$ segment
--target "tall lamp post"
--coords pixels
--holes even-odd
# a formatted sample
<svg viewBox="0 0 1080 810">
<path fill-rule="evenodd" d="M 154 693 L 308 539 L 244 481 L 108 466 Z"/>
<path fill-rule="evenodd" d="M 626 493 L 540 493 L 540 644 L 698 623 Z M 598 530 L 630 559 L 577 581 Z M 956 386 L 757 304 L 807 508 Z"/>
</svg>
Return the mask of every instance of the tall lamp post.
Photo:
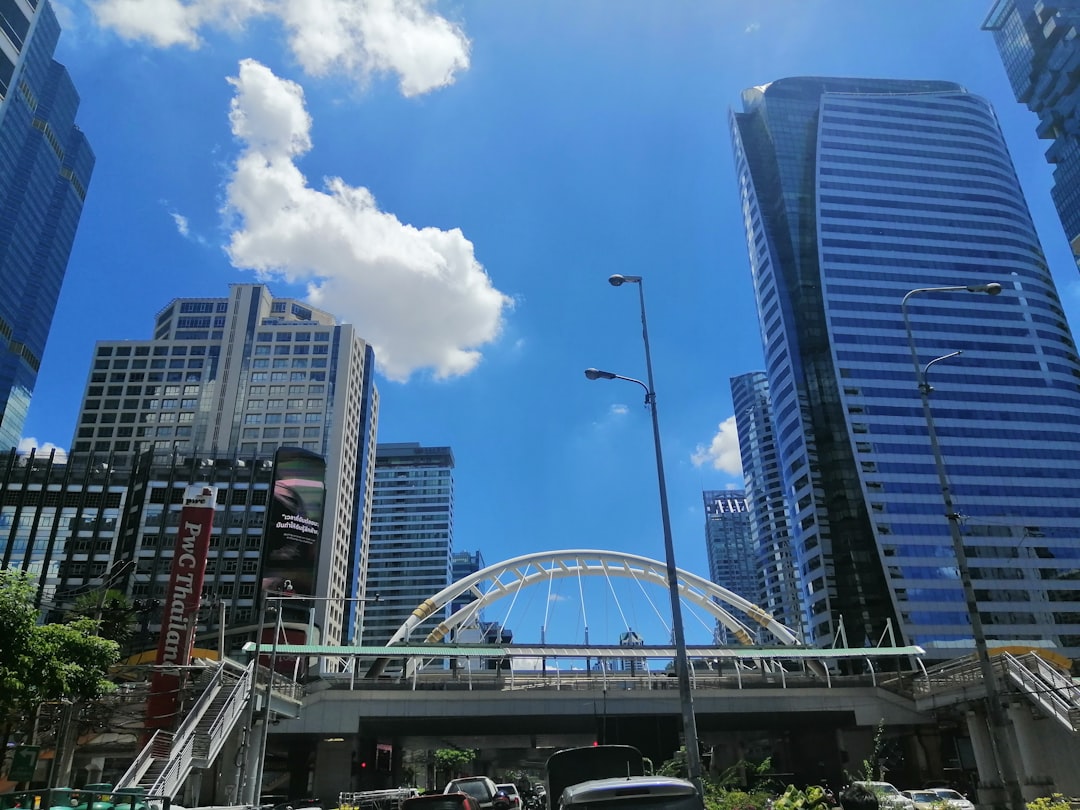
<svg viewBox="0 0 1080 810">
<path fill-rule="evenodd" d="M 651 412 L 664 539 L 667 581 L 671 605 L 674 641 L 676 653 L 676 671 L 687 760 L 688 777 L 702 794 L 702 769 L 689 673 L 689 667 L 678 582 L 678 571 L 675 560 L 659 426 L 642 280 L 641 276 L 627 276 L 616 274 L 609 277 L 609 283 L 616 287 L 629 283 L 638 284 L 643 339 L 646 359 L 647 384 L 636 379 L 590 368 L 584 372 L 588 380 L 617 379 L 635 383 L 645 389 L 645 402 Z"/>
<path fill-rule="evenodd" d="M 935 363 L 960 355 L 959 350 L 936 358 L 924 365 L 920 364 L 908 311 L 908 302 L 914 296 L 923 294 L 965 292 L 998 295 L 1003 288 L 999 283 L 980 284 L 913 289 L 901 300 L 901 310 L 938 478 L 939 485 L 969 619 L 971 624 L 974 646 L 985 689 L 990 738 L 1001 780 L 1005 788 L 1010 810 L 1024 810 L 1025 804 L 1020 788 L 1018 777 L 1006 734 L 1007 718 L 1001 702 L 976 597 L 960 527 L 960 516 L 956 511 L 930 403 L 930 394 L 933 390 L 927 379 L 927 372 Z"/>
</svg>

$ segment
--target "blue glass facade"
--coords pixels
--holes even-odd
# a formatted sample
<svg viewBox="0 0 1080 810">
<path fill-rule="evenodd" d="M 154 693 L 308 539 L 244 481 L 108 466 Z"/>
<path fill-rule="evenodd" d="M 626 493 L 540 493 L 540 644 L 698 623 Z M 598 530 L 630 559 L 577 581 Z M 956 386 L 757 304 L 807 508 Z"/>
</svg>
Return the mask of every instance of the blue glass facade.
<svg viewBox="0 0 1080 810">
<path fill-rule="evenodd" d="M 1073 657 L 1080 648 L 1080 362 L 993 111 L 987 102 L 947 82 L 795 78 L 744 91 L 744 111 L 730 117 L 784 487 L 789 499 L 795 560 L 803 580 L 811 641 L 827 644 L 843 628 L 850 644 L 875 643 L 892 628 L 898 638 L 948 658 L 972 641 L 900 309 L 902 296 L 916 288 L 1000 282 L 1005 290 L 997 297 L 959 293 L 916 296 L 909 310 L 922 364 L 959 349 L 963 355 L 932 367 L 932 404 L 984 624 L 990 641 L 1054 644 Z"/>
<path fill-rule="evenodd" d="M 751 372 L 731 379 L 730 383 L 736 421 L 755 559 L 761 582 L 761 591 L 759 605 L 788 627 L 798 630 L 807 624 L 802 613 L 801 589 L 797 568 L 794 563 L 787 503 L 777 445 L 767 378 L 764 372 Z"/>
<path fill-rule="evenodd" d="M 716 491 L 708 490 L 702 492 L 706 518 L 705 528 L 706 544 L 711 581 L 757 604 L 761 605 L 761 580 L 755 560 L 750 517 L 745 492 L 737 490 Z M 729 639 L 727 629 L 717 622 L 717 643 L 735 643 L 735 638 Z"/>
<path fill-rule="evenodd" d="M 65 68 L 51 58 L 61 30 L 48 2 L 30 3 L 30 17 L 18 3 L 0 1 L 0 290 L 0 406 L 0 449 L 18 445 L 95 160 L 85 136 L 74 124 L 79 98 Z"/>
<path fill-rule="evenodd" d="M 1075 257 L 1080 263 L 1080 91 L 1080 0 L 1056 0 L 1052 4 L 1040 0 L 996 0 L 982 28 L 992 32 L 1015 96 L 1039 117 L 1037 132 L 1040 138 L 1054 141 L 1046 153 L 1046 160 L 1054 166 L 1052 197 Z"/>
</svg>

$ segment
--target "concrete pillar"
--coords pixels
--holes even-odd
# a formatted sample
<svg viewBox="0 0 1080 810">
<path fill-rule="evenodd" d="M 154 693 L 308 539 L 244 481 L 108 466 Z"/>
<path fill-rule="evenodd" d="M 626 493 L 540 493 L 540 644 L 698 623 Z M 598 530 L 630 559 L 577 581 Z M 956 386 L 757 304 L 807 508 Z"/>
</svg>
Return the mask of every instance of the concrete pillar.
<svg viewBox="0 0 1080 810">
<path fill-rule="evenodd" d="M 978 776 L 978 785 L 976 803 L 982 808 L 1003 808 L 1007 806 L 1007 798 L 1004 788 L 999 779 L 997 765 L 991 740 L 984 708 L 980 705 L 977 710 L 966 712 L 967 726 L 975 757 Z"/>
<path fill-rule="evenodd" d="M 1035 720 L 1028 705 L 1016 703 L 1008 706 L 1007 711 L 1010 722 L 1010 740 L 1013 744 L 1014 757 L 1021 780 L 1021 790 L 1026 801 L 1057 792 L 1051 775 L 1054 750 L 1053 742 L 1057 728 L 1048 728 L 1049 719 Z"/>
<path fill-rule="evenodd" d="M 350 735 L 343 738 L 320 739 L 316 745 L 313 794 L 321 799 L 326 807 L 336 806 L 340 793 L 352 791 L 352 756 L 356 739 L 356 735 Z"/>
</svg>

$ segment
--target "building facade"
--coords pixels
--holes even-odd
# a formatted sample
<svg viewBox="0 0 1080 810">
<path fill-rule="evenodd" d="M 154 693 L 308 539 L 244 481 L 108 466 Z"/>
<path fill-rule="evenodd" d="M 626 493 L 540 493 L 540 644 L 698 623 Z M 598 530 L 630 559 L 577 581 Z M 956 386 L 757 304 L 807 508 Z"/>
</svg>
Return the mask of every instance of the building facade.
<svg viewBox="0 0 1080 810">
<path fill-rule="evenodd" d="M 275 299 L 263 284 L 236 284 L 226 298 L 176 299 L 158 313 L 152 339 L 97 342 L 72 445 L 76 453 L 112 454 L 149 453 L 145 502 L 133 555 L 139 562 L 135 585 L 155 598 L 167 582 L 180 499 L 187 484 L 217 483 L 227 536 L 240 535 L 220 550 L 238 553 L 238 580 L 226 599 L 233 623 L 257 619 L 265 498 L 277 449 L 296 446 L 326 460 L 325 502 L 315 583 L 317 625 L 325 642 L 355 641 L 364 591 L 363 560 L 369 526 L 369 500 L 373 477 L 368 459 L 377 424 L 378 397 L 371 379 L 373 354 L 350 325 L 337 323 L 332 316 L 292 299 Z"/>
<path fill-rule="evenodd" d="M 711 581 L 758 605 L 762 603 L 762 584 L 758 569 L 751 528 L 750 514 L 745 492 L 739 490 L 707 491 L 702 492 L 706 518 L 705 525 L 706 545 Z M 727 643 L 727 630 L 717 622 L 717 640 L 721 643 Z"/>
<path fill-rule="evenodd" d="M 385 644 L 418 605 L 450 584 L 453 547 L 454 457 L 450 447 L 424 447 L 417 443 L 381 443 L 377 445 L 367 577 L 367 593 L 379 596 L 379 601 L 367 604 L 363 636 L 364 645 Z M 413 632 L 412 639 L 421 642 L 433 628 L 450 615 L 445 607 L 419 625 Z"/>
<path fill-rule="evenodd" d="M 451 581 L 456 582 L 485 568 L 485 563 L 481 552 L 458 551 L 453 553 L 451 559 Z M 452 600 L 450 610 L 452 615 L 462 608 L 476 601 L 477 597 L 474 593 L 468 592 Z M 473 618 L 477 623 L 484 621 L 483 611 L 479 610 Z"/>
<path fill-rule="evenodd" d="M 759 605 L 788 627 L 800 632 L 806 623 L 803 613 L 802 590 L 792 548 L 790 524 L 766 374 L 759 371 L 737 376 L 730 381 L 749 515 L 751 536 L 761 587 Z"/>
<path fill-rule="evenodd" d="M 1054 184 L 1051 195 L 1074 255 L 1080 264 L 1080 91 L 1080 3 L 1076 0 L 1057 0 L 1051 3 L 1040 0 L 995 0 L 982 28 L 992 33 L 1016 99 L 1038 115 L 1037 133 L 1039 138 L 1052 141 L 1045 154 L 1047 162 L 1053 165 Z"/>
<path fill-rule="evenodd" d="M 48 0 L 27 3 L 7 2 L 0 5 L 0 287 L 4 292 L 0 299 L 0 451 L 19 443 L 95 161 L 87 139 L 74 122 L 80 100 L 66 69 L 52 58 L 61 30 Z"/>
<path fill-rule="evenodd" d="M 791 78 L 744 91 L 743 111 L 731 114 L 732 136 L 784 488 L 788 492 L 794 557 L 806 589 L 809 642 L 828 645 L 842 630 L 852 646 L 888 638 L 923 645 L 931 656 L 952 657 L 973 644 L 900 305 L 911 290 L 999 282 L 1005 290 L 996 298 L 959 292 L 917 295 L 909 309 L 920 366 L 950 355 L 931 369 L 932 407 L 970 562 L 980 613 L 990 642 L 1054 645 L 1070 656 L 1080 652 L 1080 390 L 1080 361 L 995 116 L 988 102 L 949 82 L 810 78 Z"/>
</svg>

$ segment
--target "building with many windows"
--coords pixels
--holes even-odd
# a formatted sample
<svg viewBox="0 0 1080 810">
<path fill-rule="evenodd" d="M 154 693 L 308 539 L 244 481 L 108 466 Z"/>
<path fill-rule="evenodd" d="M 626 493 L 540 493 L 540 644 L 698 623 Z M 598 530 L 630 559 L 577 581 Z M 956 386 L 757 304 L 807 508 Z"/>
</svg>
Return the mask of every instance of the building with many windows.
<svg viewBox="0 0 1080 810">
<path fill-rule="evenodd" d="M 424 447 L 417 443 L 379 443 L 376 452 L 372 518 L 367 566 L 367 592 L 378 595 L 379 601 L 366 605 L 363 639 L 365 645 L 385 644 L 418 605 L 450 584 L 453 546 L 453 514 L 454 498 L 453 479 L 454 457 L 450 447 Z M 420 624 L 412 633 L 413 640 L 421 641 L 450 614 L 445 607 Z"/>
<path fill-rule="evenodd" d="M 271 469 L 277 448 L 296 446 L 326 460 L 325 500 L 315 593 L 328 599 L 317 603 L 318 626 L 327 642 L 355 641 L 360 623 L 373 470 L 369 459 L 377 424 L 378 398 L 373 383 L 373 354 L 350 325 L 337 323 L 332 316 L 295 300 L 274 298 L 263 284 L 235 284 L 226 298 L 176 299 L 158 313 L 152 339 L 97 342 L 72 445 L 76 453 L 112 454 L 149 453 L 145 501 L 137 531 L 135 587 L 147 597 L 160 598 L 168 577 L 181 495 L 188 484 L 207 482 L 218 485 L 223 546 L 211 546 L 240 562 L 229 588 L 218 588 L 237 621 L 256 618 L 262 534 Z"/>
<path fill-rule="evenodd" d="M 1047 162 L 1053 165 L 1054 184 L 1051 194 L 1074 255 L 1080 264 L 1080 37 L 1080 2 L 1076 0 L 995 0 L 982 28 L 991 31 L 1003 62 L 1009 82 L 1017 99 L 1038 115 L 1037 133 L 1039 138 L 1052 141 L 1045 154 Z"/>
<path fill-rule="evenodd" d="M 800 583 L 793 557 L 789 519 L 766 375 L 759 371 L 734 377 L 730 381 L 750 523 L 750 532 L 761 588 L 759 605 L 786 626 L 796 630 L 804 626 Z"/>
<path fill-rule="evenodd" d="M 756 604 L 761 605 L 761 584 L 751 531 L 750 513 L 744 491 L 730 490 L 719 491 L 707 490 L 702 493 L 706 517 L 705 528 L 706 545 L 711 581 Z M 727 643 L 727 630 L 717 623 L 718 642 Z"/>
<path fill-rule="evenodd" d="M 776 435 L 778 460 L 789 505 L 794 560 L 805 585 L 809 644 L 829 644 L 842 630 L 851 646 L 890 638 L 924 646 L 931 657 L 950 658 L 972 646 L 972 635 L 901 311 L 901 300 L 915 289 L 951 287 L 951 292 L 916 294 L 908 308 L 920 367 L 929 364 L 932 408 L 968 555 L 982 621 L 990 642 L 1055 645 L 1069 658 L 1080 653 L 1080 362 L 994 112 L 985 100 L 948 81 L 786 78 L 743 92 L 743 111 L 731 114 L 731 127 Z M 997 297 L 967 293 L 966 286 L 993 282 L 1004 288 Z"/>
<path fill-rule="evenodd" d="M 0 301 L 0 451 L 19 444 L 95 161 L 87 139 L 74 122 L 80 100 L 66 69 L 52 58 L 61 31 L 49 0 L 9 1 L 0 4 L 0 289 L 4 289 Z"/>
</svg>

